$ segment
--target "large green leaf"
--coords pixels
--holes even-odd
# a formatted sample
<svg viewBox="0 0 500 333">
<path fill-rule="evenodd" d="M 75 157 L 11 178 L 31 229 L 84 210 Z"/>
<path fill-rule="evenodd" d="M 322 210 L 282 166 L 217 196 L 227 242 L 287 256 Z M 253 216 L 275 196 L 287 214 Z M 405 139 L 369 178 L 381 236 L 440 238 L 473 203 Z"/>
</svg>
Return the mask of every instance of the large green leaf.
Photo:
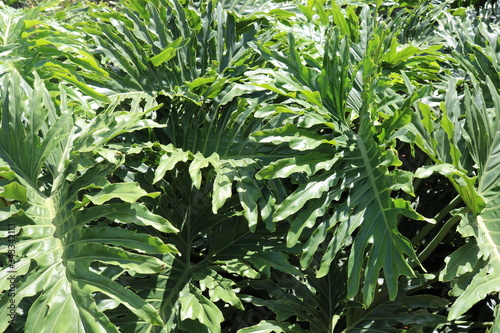
<svg viewBox="0 0 500 333">
<path fill-rule="evenodd" d="M 498 285 L 500 277 L 500 239 L 498 233 L 500 229 L 500 218 L 499 214 L 500 202 L 498 194 L 500 187 L 500 174 L 499 170 L 500 162 L 500 122 L 498 121 L 500 113 L 500 98 L 491 81 L 488 80 L 491 96 L 493 96 L 495 120 L 494 125 L 498 129 L 491 136 L 487 135 L 488 141 L 484 141 L 482 132 L 489 128 L 469 126 L 466 129 L 469 140 L 469 146 L 475 158 L 481 158 L 476 162 L 482 167 L 478 169 L 479 182 L 476 190 L 486 203 L 483 210 L 478 213 L 473 211 L 473 217 L 465 219 L 466 223 L 463 227 L 462 232 L 465 237 L 474 236 L 476 240 L 471 249 L 466 252 L 468 256 L 471 251 L 476 254 L 475 258 L 460 257 L 456 254 L 450 257 L 445 273 L 444 278 L 449 279 L 469 273 L 475 267 L 482 268 L 473 275 L 469 285 L 451 307 L 449 316 L 452 320 L 467 311 L 472 305 L 485 298 L 488 294 L 500 292 Z M 486 122 L 491 111 L 483 106 L 479 106 L 472 98 L 471 94 L 466 94 L 465 97 L 467 119 L 472 121 L 474 117 L 482 119 Z M 467 270 L 452 270 L 452 266 L 463 265 L 470 263 Z M 486 264 L 481 263 L 480 258 L 487 260 Z M 454 273 L 450 275 L 450 270 Z"/>
<path fill-rule="evenodd" d="M 168 332 L 182 332 L 186 330 L 210 331 L 219 331 L 223 316 L 236 310 L 242 312 L 245 308 L 238 294 L 239 286 L 228 276 L 238 276 L 242 279 L 264 279 L 277 271 L 300 275 L 300 271 L 289 262 L 289 254 L 285 247 L 266 239 L 265 235 L 272 237 L 263 224 L 256 224 L 252 233 L 249 229 L 247 219 L 241 211 L 243 207 L 239 192 L 230 193 L 215 213 L 212 209 L 214 194 L 211 190 L 218 178 L 213 175 L 212 165 L 221 162 L 215 155 L 207 160 L 207 167 L 198 169 L 201 159 L 199 155 L 186 163 L 175 163 L 169 171 L 163 170 L 161 179 L 153 185 L 162 193 L 158 198 L 144 197 L 148 204 L 157 207 L 155 213 L 160 214 L 172 222 L 179 232 L 164 239 L 175 244 L 181 256 L 166 260 L 170 264 L 157 281 L 150 279 L 146 286 L 131 280 L 137 290 L 159 308 L 166 325 L 164 329 Z M 141 185 L 146 188 L 151 186 L 155 177 L 154 167 L 144 170 L 144 176 L 139 178 Z M 199 175 L 203 180 L 199 188 L 194 186 Z M 120 327 L 127 327 L 128 322 L 119 321 Z M 137 317 L 146 328 L 152 326 Z"/>
<path fill-rule="evenodd" d="M 323 144 L 335 145 L 335 150 L 305 167 L 300 162 L 308 156 L 275 162 L 258 173 L 259 177 L 272 178 L 285 177 L 294 172 L 303 172 L 310 177 L 299 183 L 297 190 L 279 205 L 274 216 L 274 221 L 280 221 L 298 214 L 292 221 L 288 244 L 295 245 L 304 229 L 315 226 L 315 230 L 305 243 L 301 262 L 304 268 L 309 265 L 314 254 L 323 242 L 326 246 L 317 275 L 322 276 L 328 273 L 330 265 L 340 250 L 350 246 L 348 297 L 354 297 L 363 284 L 363 302 L 370 305 L 378 288 L 377 283 L 380 272 L 384 274 L 391 300 L 396 296 L 399 275 L 413 276 L 413 271 L 408 261 L 408 257 L 418 262 L 411 243 L 396 229 L 401 214 L 420 220 L 425 219 L 413 210 L 409 203 L 400 198 L 391 198 L 391 186 L 398 182 L 396 173 L 389 172 L 387 167 L 399 166 L 400 162 L 391 149 L 391 135 L 394 130 L 410 121 L 409 112 L 411 103 L 424 95 L 426 91 L 414 91 L 405 99 L 398 98 L 378 76 L 381 69 L 385 32 L 375 27 L 369 9 L 364 7 L 357 22 L 365 39 L 358 40 L 356 36 L 343 36 L 341 27 L 333 29 L 327 40 L 322 66 L 318 69 L 317 64 L 310 64 L 299 55 L 294 37 L 289 35 L 289 51 L 284 54 L 259 46 L 260 53 L 278 66 L 277 73 L 262 71 L 269 79 L 264 82 L 264 76 L 259 77 L 258 86 L 268 87 L 308 109 L 308 113 L 318 117 L 323 132 L 332 134 L 317 135 L 288 124 L 279 130 L 258 132 L 252 135 L 259 142 L 288 143 L 291 149 L 299 151 L 316 148 Z M 385 141 L 377 142 L 375 135 L 379 128 L 385 126 L 387 136 L 378 135 Z M 383 112 L 382 126 L 377 126 L 373 119 Z M 277 107 L 272 115 L 277 116 L 282 113 L 282 109 Z M 282 73 L 288 71 L 287 77 Z"/>
<path fill-rule="evenodd" d="M 181 291 L 180 296 L 180 303 L 181 305 L 180 318 L 182 322 L 179 328 L 188 330 L 191 329 L 196 329 L 197 326 L 192 324 L 192 323 L 186 319 L 197 320 L 200 325 L 199 329 L 207 330 L 207 332 L 220 332 L 220 324 L 223 320 L 223 316 L 219 309 L 203 295 L 199 289 L 188 284 L 186 291 Z"/>
<path fill-rule="evenodd" d="M 176 231 L 166 220 L 146 211 L 146 207 L 134 202 L 140 197 L 148 194 L 133 183 L 110 183 L 106 178 L 122 163 L 121 152 L 106 147 L 107 143 L 121 133 L 140 128 L 140 118 L 150 110 L 137 109 L 126 116 L 112 107 L 92 119 L 76 120 L 61 89 L 62 103 L 57 106 L 36 74 L 34 87 L 27 90 L 22 89 L 17 72 L 13 71 L 6 79 L 1 95 L 2 117 L 0 155 L 4 169 L 12 180 L 4 188 L 9 198 L 17 200 L 12 204 L 24 208 L 15 215 L 5 215 L 2 224 L 15 225 L 15 242 L 3 241 L 0 249 L 4 253 L 14 249 L 7 264 L 0 272 L 1 288 L 12 290 L 16 297 L 5 293 L 0 300 L 2 314 L 14 299 L 17 310 L 15 322 L 22 323 L 25 332 L 42 332 L 66 330 L 104 332 L 118 332 L 117 328 L 99 307 L 97 294 L 116 301 L 116 305 L 121 304 L 134 314 L 155 325 L 163 325 L 157 310 L 115 279 L 125 272 L 132 274 L 156 274 L 166 268 L 166 263 L 148 253 L 176 252 L 175 247 L 164 244 L 160 239 L 112 225 L 113 219 L 130 227 L 132 224 L 154 226 L 163 231 Z M 116 214 L 100 205 L 109 200 L 118 200 L 111 207 L 123 201 L 130 202 L 129 207 L 135 207 L 132 217 L 126 216 L 126 211 Z M 104 156 L 115 155 L 119 157 L 105 159 L 99 156 L 99 148 Z M 2 319 L 0 326 L 4 331 L 9 323 Z M 110 128 L 118 122 L 124 124 L 118 129 Z M 16 275 L 15 282 L 9 279 L 12 274 Z M 113 266 L 119 270 L 111 273 Z M 88 210 L 90 202 L 95 205 Z M 82 197 L 86 198 L 81 202 L 77 201 Z M 14 192 L 14 183 L 18 189 Z"/>
<path fill-rule="evenodd" d="M 441 281 L 451 281 L 453 288 L 449 294 L 458 297 L 449 310 L 448 318 L 452 320 L 460 317 L 475 304 L 492 294 L 498 294 L 499 264 L 499 244 L 498 231 L 500 227 L 498 193 L 500 180 L 498 170 L 499 160 L 499 130 L 500 100 L 497 89 L 498 75 L 496 70 L 498 55 L 493 50 L 497 48 L 498 27 L 487 27 L 480 16 L 460 18 L 444 12 L 444 18 L 440 23 L 443 34 L 450 46 L 455 63 L 451 63 L 455 69 L 471 76 L 471 88 L 466 85 L 462 87 L 458 81 L 450 78 L 447 83 L 447 91 L 441 103 L 439 112 L 434 113 L 430 104 L 420 104 L 409 129 L 415 134 L 415 143 L 435 161 L 436 165 L 420 170 L 424 173 L 433 170 L 445 175 L 452 183 L 469 210 L 456 216 L 462 219 L 458 230 L 464 238 L 474 237 L 446 258 L 446 266 L 440 274 Z M 495 326 L 498 322 L 498 316 L 494 321 Z"/>
</svg>

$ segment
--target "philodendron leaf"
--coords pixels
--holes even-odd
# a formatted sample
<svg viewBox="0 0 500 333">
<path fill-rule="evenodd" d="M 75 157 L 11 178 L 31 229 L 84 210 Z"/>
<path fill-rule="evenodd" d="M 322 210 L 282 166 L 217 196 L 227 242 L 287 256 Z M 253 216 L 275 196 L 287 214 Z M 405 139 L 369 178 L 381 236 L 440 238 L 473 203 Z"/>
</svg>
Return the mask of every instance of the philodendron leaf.
<svg viewBox="0 0 500 333">
<path fill-rule="evenodd" d="M 258 270 L 266 276 L 269 277 L 271 268 L 296 276 L 300 276 L 304 275 L 297 269 L 297 267 L 289 263 L 288 256 L 284 253 L 280 252 L 268 251 L 263 252 L 249 252 L 245 257 L 245 259 L 249 260 Z"/>
<path fill-rule="evenodd" d="M 112 199 L 118 198 L 124 201 L 129 203 L 137 201 L 141 197 L 146 196 L 155 197 L 159 195 L 159 193 L 148 193 L 141 188 L 137 183 L 114 183 L 105 185 L 100 192 L 95 195 L 86 195 L 80 204 L 76 208 L 84 206 L 90 202 L 96 205 L 101 205 L 106 202 Z"/>
<path fill-rule="evenodd" d="M 257 174 L 257 178 L 263 179 L 278 178 L 285 178 L 296 172 L 302 172 L 308 175 L 313 175 L 321 170 L 329 171 L 333 166 L 339 160 L 339 156 L 335 155 L 332 159 L 332 153 L 311 152 L 305 155 L 282 159 L 272 163 L 260 170 Z"/>
<path fill-rule="evenodd" d="M 450 180 L 473 214 L 477 215 L 481 213 L 486 204 L 485 201 L 476 189 L 475 185 L 478 177 L 468 177 L 466 174 L 450 164 L 443 163 L 431 166 L 424 166 L 417 169 L 414 176 L 417 178 L 427 178 L 434 173 L 438 173 L 446 177 Z"/>
<path fill-rule="evenodd" d="M 485 203 L 480 210 L 475 206 L 470 207 L 471 198 L 469 192 L 460 194 L 471 209 L 471 213 L 463 217 L 461 229 L 465 236 L 474 236 L 475 242 L 471 241 L 449 257 L 447 266 L 440 277 L 445 280 L 453 278 L 453 274 L 459 277 L 467 276 L 471 271 L 470 282 L 450 308 L 448 319 L 452 320 L 457 318 L 489 294 L 500 292 L 500 195 L 500 121 L 498 117 L 500 113 L 500 97 L 490 80 L 487 80 L 489 92 L 493 97 L 495 118 L 491 118 L 491 109 L 487 109 L 483 104 L 480 108 L 472 99 L 472 95 L 467 93 L 465 97 L 465 105 L 475 105 L 466 109 L 466 113 L 469 120 L 476 118 L 481 119 L 483 123 L 488 124 L 487 128 L 470 125 L 465 128 L 473 158 L 479 167 L 477 171 L 477 195 Z M 473 186 L 462 177 L 464 188 Z M 494 320 L 496 326 L 500 319 L 498 317 Z M 472 258 L 475 253 L 478 259 Z M 456 253 L 462 253 L 461 258 Z"/>
<path fill-rule="evenodd" d="M 149 325 L 164 326 L 157 309 L 119 282 L 122 275 L 130 276 L 155 275 L 167 269 L 167 264 L 149 253 L 158 254 L 176 252 L 175 248 L 156 237 L 134 230 L 134 225 L 150 227 L 165 232 L 177 231 L 168 221 L 150 212 L 147 207 L 135 201 L 144 196 L 157 196 L 144 190 L 136 183 L 110 183 L 113 173 L 123 161 L 123 153 L 108 145 L 120 134 L 156 125 L 140 121 L 144 114 L 140 101 L 133 100 L 128 115 L 115 110 L 116 104 L 104 109 L 95 117 L 93 110 L 83 110 L 91 119 L 74 120 L 79 114 L 68 107 L 69 100 L 62 89 L 58 100 L 52 98 L 41 79 L 35 76 L 34 87 L 29 87 L 26 82 L 22 84 L 14 69 L 12 74 L 7 74 L 2 78 L 9 83 L 4 85 L 0 97 L 2 108 L 0 132 L 0 167 L 4 196 L 21 202 L 0 209 L 0 224 L 9 237 L 0 239 L 0 253 L 9 255 L 9 265 L 0 268 L 0 286 L 4 289 L 12 289 L 13 294 L 4 293 L 0 298 L 0 313 L 6 313 L 11 303 L 15 305 L 17 318 L 14 323 L 21 325 L 24 332 L 36 333 L 57 332 L 119 332 L 102 303 L 110 300 Z M 10 323 L 2 319 L 0 323 L 0 331 L 4 331 Z M 12 139 L 23 136 L 14 147 Z M 37 114 L 47 115 L 40 118 Z"/>
<path fill-rule="evenodd" d="M 0 197 L 12 200 L 20 201 L 23 202 L 27 200 L 26 193 L 26 188 L 16 182 L 13 182 L 1 187 L 0 188 Z"/>
<path fill-rule="evenodd" d="M 221 300 L 241 310 L 244 310 L 243 304 L 236 294 L 237 290 L 235 282 L 230 279 L 225 278 L 218 274 L 214 271 L 210 271 L 210 273 L 203 277 L 200 281 L 200 289 L 203 291 L 208 290 L 209 296 L 211 301 L 214 302 Z"/>
<path fill-rule="evenodd" d="M 113 203 L 111 204 L 107 204 L 91 207 L 76 213 L 81 221 L 86 222 L 90 222 L 105 217 L 115 222 L 126 224 L 132 223 L 137 225 L 146 226 L 150 226 L 164 233 L 169 233 L 178 232 L 178 229 L 173 226 L 169 221 L 158 215 L 151 213 L 144 205 L 137 203 Z"/>
<path fill-rule="evenodd" d="M 153 182 L 154 183 L 158 182 L 162 178 L 165 176 L 166 172 L 173 169 L 177 163 L 181 162 L 185 162 L 192 159 L 192 153 L 183 151 L 179 149 L 176 149 L 173 145 L 169 145 L 162 148 L 162 154 L 160 158 L 159 164 L 155 172 L 155 176 Z"/>
<path fill-rule="evenodd" d="M 450 281 L 457 277 L 473 271 L 478 262 L 480 258 L 480 250 L 477 244 L 473 239 L 471 241 L 459 248 L 449 256 L 445 260 L 446 266 L 441 272 L 439 278 L 443 281 Z"/>
<path fill-rule="evenodd" d="M 280 221 L 299 211 L 307 204 L 306 210 L 295 218 L 299 222 L 293 222 L 288 238 L 288 245 L 293 245 L 304 228 L 313 225 L 313 221 L 326 213 L 321 205 L 340 200 L 344 191 L 348 191 L 350 199 L 335 206 L 332 218 L 324 216 L 306 243 L 301 261 L 303 267 L 311 263 L 312 258 L 321 243 L 328 239 L 329 241 L 317 273 L 319 277 L 328 274 L 329 268 L 339 250 L 350 242 L 350 235 L 359 228 L 357 235 L 353 241 L 348 266 L 349 276 L 348 297 L 353 297 L 359 292 L 359 288 L 362 283 L 364 302 L 369 305 L 372 301 L 380 271 L 383 269 L 391 299 L 397 295 L 397 282 L 400 275 L 413 276 L 413 271 L 405 257 L 407 256 L 418 262 L 411 243 L 397 230 L 396 226 L 399 213 L 416 220 L 425 220 L 425 218 L 413 210 L 409 203 L 402 199 L 391 199 L 389 187 L 397 181 L 390 178 L 396 176 L 385 171 L 380 166 L 381 154 L 379 148 L 372 139 L 371 131 L 367 129 L 357 134 L 353 150 L 345 151 L 337 167 L 328 172 L 318 174 L 309 178 L 309 182 L 299 185 L 297 190 L 280 204 L 274 216 L 275 221 Z M 329 232 L 333 232 L 333 237 L 329 239 Z M 377 242 L 373 239 L 380 239 L 384 241 Z M 315 203 L 318 199 L 322 204 Z M 363 283 L 360 278 L 364 275 Z M 366 266 L 362 263 L 367 260 Z M 306 212 L 311 214 L 308 218 Z"/>
<path fill-rule="evenodd" d="M 181 47 L 185 45 L 189 42 L 189 38 L 185 39 L 184 40 L 181 36 L 175 40 L 175 41 L 171 43 L 162 51 L 158 54 L 154 56 L 150 59 L 153 64 L 153 65 L 157 67 L 171 59 L 176 55 L 176 50 Z"/>
<path fill-rule="evenodd" d="M 80 243 L 97 242 L 107 244 L 111 244 L 115 246 L 120 246 L 143 253 L 152 254 L 158 254 L 163 253 L 176 252 L 176 248 L 171 245 L 163 243 L 159 238 L 150 236 L 146 234 L 139 233 L 125 229 L 105 227 L 101 227 L 97 228 L 89 228 L 85 229 L 81 236 Z"/>
<path fill-rule="evenodd" d="M 458 297 L 449 310 L 448 319 L 452 320 L 456 319 L 475 304 L 486 297 L 487 295 L 500 292 L 500 262 L 497 260 L 491 260 L 485 267 L 481 268 L 477 274 L 475 274 L 470 283 L 462 294 Z"/>
<path fill-rule="evenodd" d="M 311 131 L 298 128 L 292 124 L 288 124 L 282 128 L 270 130 L 265 130 L 253 133 L 252 138 L 261 143 L 269 143 L 278 144 L 286 142 L 289 144 L 291 148 L 302 151 L 313 149 L 324 143 L 335 144 L 335 141 L 326 139 L 322 136 Z"/>
<path fill-rule="evenodd" d="M 219 333 L 221 332 L 221 323 L 225 320 L 221 312 L 215 304 L 204 296 L 199 288 L 196 287 L 191 284 L 187 284 L 185 288 L 181 292 L 179 298 L 181 307 L 180 314 L 180 318 L 182 321 L 180 324 L 180 328 L 187 328 L 191 327 L 188 320 L 191 320 L 203 325 L 208 332 Z"/>
</svg>

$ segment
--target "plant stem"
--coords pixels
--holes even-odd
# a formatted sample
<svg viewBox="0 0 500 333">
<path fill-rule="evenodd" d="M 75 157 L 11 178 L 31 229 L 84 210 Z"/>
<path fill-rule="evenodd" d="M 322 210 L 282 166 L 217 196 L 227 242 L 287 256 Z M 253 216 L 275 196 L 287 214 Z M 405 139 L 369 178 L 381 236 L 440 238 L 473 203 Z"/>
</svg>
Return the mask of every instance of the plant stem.
<svg viewBox="0 0 500 333">
<path fill-rule="evenodd" d="M 419 261 L 422 262 L 433 252 L 448 233 L 455 225 L 455 224 L 461 220 L 461 215 L 455 215 L 449 219 L 443 226 L 436 236 L 432 240 L 424 250 L 422 251 L 418 257 Z"/>
<path fill-rule="evenodd" d="M 434 229 L 437 225 L 445 216 L 449 214 L 449 212 L 462 202 L 461 196 L 457 195 L 451 202 L 434 217 L 434 219 L 438 223 L 434 224 L 429 224 L 424 227 L 419 233 L 412 238 L 411 243 L 414 245 L 418 244 L 421 240 L 427 236 L 430 231 Z"/>
</svg>

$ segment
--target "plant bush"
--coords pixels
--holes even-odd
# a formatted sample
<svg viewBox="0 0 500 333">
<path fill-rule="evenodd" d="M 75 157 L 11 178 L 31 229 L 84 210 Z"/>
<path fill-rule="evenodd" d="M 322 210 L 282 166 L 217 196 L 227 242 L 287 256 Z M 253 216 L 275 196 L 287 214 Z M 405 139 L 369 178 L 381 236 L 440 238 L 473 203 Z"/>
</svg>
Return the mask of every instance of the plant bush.
<svg viewBox="0 0 500 333">
<path fill-rule="evenodd" d="M 420 1 L 393 3 L 378 1 L 235 1 L 125 0 L 115 3 L 74 3 L 51 1 L 15 9 L 15 2 L 0 3 L 0 242 L 1 332 L 241 332 L 499 332 L 500 220 L 500 180 L 499 9 L 497 3 Z"/>
</svg>

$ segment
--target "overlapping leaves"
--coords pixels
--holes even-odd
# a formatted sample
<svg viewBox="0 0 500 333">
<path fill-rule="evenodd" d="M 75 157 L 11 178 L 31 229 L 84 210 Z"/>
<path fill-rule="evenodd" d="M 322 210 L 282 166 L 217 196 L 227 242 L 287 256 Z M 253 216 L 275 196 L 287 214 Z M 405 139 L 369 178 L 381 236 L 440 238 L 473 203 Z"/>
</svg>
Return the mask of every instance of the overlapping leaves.
<svg viewBox="0 0 500 333">
<path fill-rule="evenodd" d="M 108 298 L 123 305 L 136 315 L 155 325 L 163 325 L 156 309 L 118 282 L 116 278 L 125 273 L 155 274 L 166 268 L 166 264 L 149 254 L 175 252 L 175 248 L 150 235 L 133 231 L 132 225 L 141 225 L 156 228 L 164 233 L 177 231 L 168 221 L 152 213 L 143 205 L 135 202 L 141 197 L 159 195 L 148 193 L 133 183 L 111 183 L 107 178 L 123 161 L 123 153 L 106 147 L 107 143 L 121 133 L 155 124 L 146 120 L 141 127 L 139 119 L 152 110 L 136 110 L 132 113 L 119 112 L 114 105 L 93 119 L 76 119 L 62 88 L 60 105 L 56 105 L 36 73 L 33 87 L 26 91 L 21 88 L 19 75 L 14 71 L 5 78 L 1 95 L 2 105 L 2 118 L 0 155 L 3 171 L 11 182 L 3 185 L 4 193 L 9 198 L 9 206 L 2 209 L 2 230 L 5 235 L 7 223 L 15 225 L 14 253 L 0 272 L 2 289 L 14 291 L 17 310 L 16 324 L 27 332 L 34 332 L 71 329 L 76 331 L 117 332 L 116 327 L 105 314 L 101 303 Z M 3 313 L 12 300 L 6 292 L 0 300 Z M 12 249 L 4 240 L 1 247 L 3 254 Z M 23 190 L 13 191 L 11 184 L 18 184 Z M 2 330 L 8 325 L 7 321 L 2 321 Z M 8 279 L 15 274 L 15 282 Z M 106 296 L 97 298 L 96 293 Z"/>
<path fill-rule="evenodd" d="M 367 7 L 362 10 L 360 18 L 351 22 L 359 27 L 362 38 L 353 40 L 341 34 L 338 28 L 333 29 L 326 46 L 323 62 L 307 66 L 297 52 L 293 37 L 289 38 L 289 54 L 283 55 L 260 47 L 263 56 L 276 59 L 279 64 L 278 75 L 270 74 L 273 89 L 308 108 L 308 116 L 317 120 L 309 128 L 323 131 L 325 135 L 302 135 L 302 129 L 288 125 L 285 133 L 285 128 L 266 132 L 256 132 L 253 137 L 260 142 L 289 142 L 291 148 L 303 152 L 329 142 L 334 145 L 329 154 L 312 159 L 308 155 L 304 155 L 307 167 L 295 163 L 299 159 L 279 161 L 262 170 L 258 175 L 268 178 L 287 176 L 295 172 L 305 171 L 308 178 L 296 191 L 280 204 L 274 217 L 275 221 L 286 219 L 305 207 L 292 221 L 287 244 L 291 246 L 298 241 L 304 228 L 315 226 L 315 231 L 305 244 L 301 261 L 302 267 L 307 267 L 320 244 L 329 238 L 318 273 L 319 277 L 325 275 L 330 265 L 339 251 L 352 243 L 349 265 L 348 297 L 356 296 L 360 284 L 364 284 L 363 299 L 368 305 L 372 302 L 380 271 L 384 272 L 391 298 L 395 297 L 398 275 L 412 276 L 413 272 L 405 257 L 416 259 L 411 244 L 397 230 L 398 215 L 402 214 L 415 219 L 424 219 L 402 199 L 391 199 L 391 186 L 397 182 L 395 173 L 388 172 L 387 167 L 396 166 L 400 163 L 391 149 L 390 137 L 380 143 L 375 140 L 377 129 L 371 121 L 380 114 L 387 113 L 388 122 L 399 116 L 398 127 L 410 120 L 404 115 L 412 101 L 420 97 L 419 92 L 412 94 L 406 102 L 394 96 L 383 79 L 378 79 L 385 35 L 375 28 Z M 290 74 L 287 79 L 279 73 L 286 68 Z M 276 108 L 278 112 L 294 112 L 290 110 Z M 355 238 L 351 241 L 354 230 L 358 230 Z M 317 143 L 312 146 L 309 141 Z"/>
<path fill-rule="evenodd" d="M 0 6 L 0 25 L 4 27 L 0 55 L 2 112 L 0 154 L 0 215 L 3 236 L 9 236 L 8 224 L 16 224 L 16 255 L 4 240 L 1 248 L 17 269 L 17 328 L 27 331 L 54 330 L 103 331 L 222 332 L 387 331 L 401 332 L 402 324 L 416 330 L 450 325 L 475 303 L 497 292 L 500 262 L 498 234 L 498 172 L 499 120 L 497 26 L 488 26 L 484 17 L 462 9 L 448 11 L 446 5 L 425 5 L 413 12 L 378 1 L 354 6 L 319 0 L 295 4 L 257 1 L 213 1 L 127 0 L 117 7 L 77 5 L 72 12 L 58 13 L 59 22 Z M 422 227 L 411 243 L 405 236 L 425 223 L 410 220 L 426 220 L 414 210 L 423 205 L 410 197 L 423 193 L 412 181 L 445 176 L 466 205 L 442 226 L 433 240 Z M 459 232 L 467 241 L 447 259 L 439 280 L 452 285 L 453 304 L 425 292 L 438 278 L 418 273 L 420 264 L 461 217 Z M 428 164 L 416 170 L 404 170 L 396 147 L 403 142 L 429 157 Z M 8 265 L 0 273 L 2 289 L 9 290 Z M 5 294 L 0 300 L 3 312 L 10 301 Z M 427 246 L 418 257 L 413 248 Z"/>
</svg>

